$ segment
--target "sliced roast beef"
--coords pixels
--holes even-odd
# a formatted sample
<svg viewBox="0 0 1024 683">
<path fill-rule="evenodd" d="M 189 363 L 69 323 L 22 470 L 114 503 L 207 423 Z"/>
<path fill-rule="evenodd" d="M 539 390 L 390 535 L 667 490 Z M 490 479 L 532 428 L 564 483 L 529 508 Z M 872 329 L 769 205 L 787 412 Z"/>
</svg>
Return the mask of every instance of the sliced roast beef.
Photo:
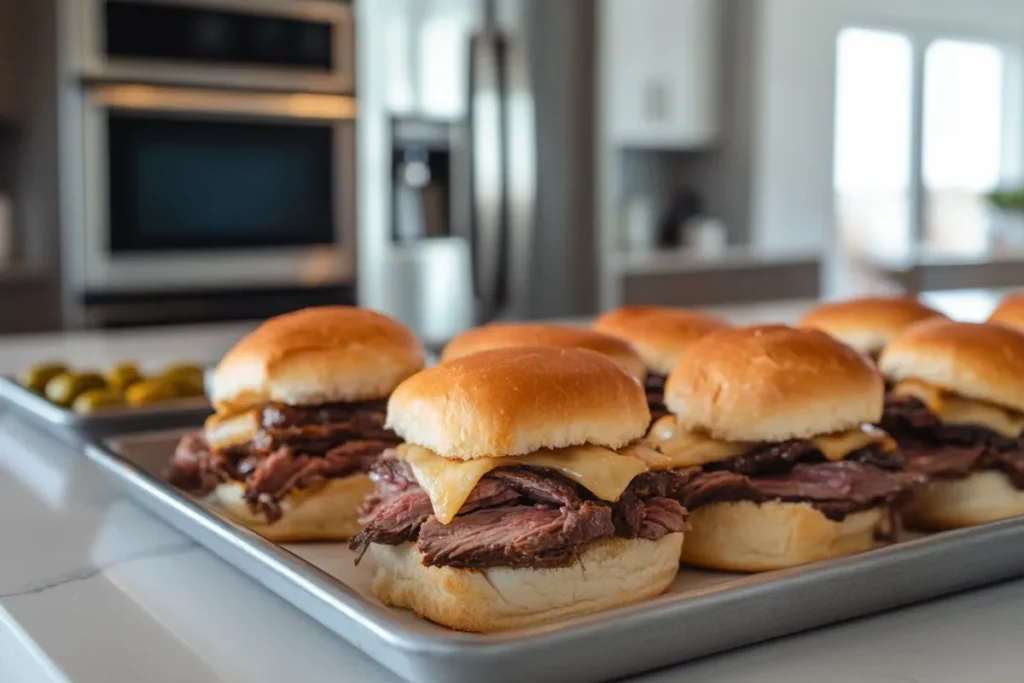
<svg viewBox="0 0 1024 683">
<path fill-rule="evenodd" d="M 382 453 L 400 442 L 396 434 L 383 428 L 386 405 L 385 400 L 359 403 L 339 403 L 312 407 L 289 406 L 275 403 L 267 404 L 261 411 L 261 428 L 243 448 L 209 450 L 201 433 L 186 436 L 179 445 L 167 477 L 175 485 L 203 495 L 220 483 L 231 479 L 244 482 L 246 500 L 253 512 L 262 512 L 271 523 L 280 517 L 279 501 L 293 489 L 309 488 L 331 478 L 340 478 L 367 469 Z"/>
<path fill-rule="evenodd" d="M 645 384 L 645 388 L 647 399 L 651 414 L 652 422 L 666 415 L 670 414 L 664 402 L 664 388 L 667 376 L 658 374 L 648 374 Z"/>
<path fill-rule="evenodd" d="M 929 411 L 926 405 L 919 399 L 909 396 L 901 396 L 889 394 L 886 398 L 882 420 L 880 425 L 883 430 L 899 442 L 902 446 L 905 442 L 916 440 L 923 435 L 932 435 L 941 425 L 939 418 Z"/>
<path fill-rule="evenodd" d="M 711 471 L 700 474 L 690 482 L 682 503 L 691 511 L 711 503 L 744 500 L 760 503 L 774 499 L 792 502 L 807 502 L 819 509 L 831 519 L 840 520 L 852 512 L 883 504 L 899 506 L 914 488 L 924 483 L 923 477 L 912 473 L 890 472 L 873 466 L 850 461 L 815 463 L 799 463 L 786 473 L 753 477 L 749 477 L 728 471 Z"/>
<path fill-rule="evenodd" d="M 784 472 L 803 459 L 811 457 L 818 452 L 816 448 L 810 441 L 794 440 L 780 442 L 769 442 L 757 445 L 747 452 L 741 455 L 707 465 L 706 469 L 711 470 L 724 469 L 741 474 L 751 476 L 774 472 Z"/>
<path fill-rule="evenodd" d="M 873 466 L 849 461 L 822 463 L 800 463 L 786 474 L 755 478 L 751 480 L 755 489 L 767 498 L 778 498 L 784 500 L 829 501 L 843 501 L 862 506 L 870 506 L 892 502 L 898 496 L 916 486 L 924 483 L 924 478 L 912 473 L 899 473 L 889 472 Z"/>
<path fill-rule="evenodd" d="M 644 473 L 634 478 L 613 507 L 613 519 L 616 529 L 616 535 L 627 538 L 643 537 L 644 525 L 646 517 L 646 501 L 656 498 L 663 498 L 681 500 L 685 494 L 687 483 L 700 472 L 699 468 L 678 469 Z"/>
<path fill-rule="evenodd" d="M 764 499 L 762 494 L 753 487 L 749 477 L 727 470 L 701 472 L 698 476 L 691 479 L 685 487 L 681 501 L 686 508 L 691 511 L 715 502 L 729 502 L 741 500 L 749 500 L 753 502 L 760 502 Z"/>
<path fill-rule="evenodd" d="M 987 453 L 982 459 L 982 467 L 1001 470 L 1006 474 L 1015 488 L 1024 490 L 1024 448 L 1016 448 L 1009 450 Z"/>
<path fill-rule="evenodd" d="M 554 471 L 525 467 L 497 468 L 481 478 L 454 520 L 443 525 L 432 515 L 427 496 L 414 481 L 406 463 L 383 458 L 374 465 L 370 475 L 377 484 L 377 492 L 366 500 L 364 529 L 350 545 L 361 557 L 370 543 L 396 544 L 417 539 L 426 564 L 479 568 L 492 566 L 535 567 L 565 566 L 577 558 L 583 545 L 595 539 L 616 536 L 655 540 L 685 528 L 686 509 L 674 498 L 681 496 L 686 483 L 700 470 L 670 471 L 638 475 L 615 504 L 592 500 L 591 493 Z"/>
<path fill-rule="evenodd" d="M 351 541 L 350 548 L 356 551 L 356 564 L 360 561 L 372 542 L 394 545 L 415 541 L 423 524 L 433 514 L 432 504 L 427 494 L 417 487 L 405 492 L 378 502 L 369 514 L 360 520 L 365 526 Z"/>
<path fill-rule="evenodd" d="M 581 501 L 573 484 L 555 473 L 523 467 L 501 468 L 494 470 L 488 474 L 487 479 L 496 479 L 533 502 L 560 507 L 578 507 Z"/>
<path fill-rule="evenodd" d="M 388 445 L 373 441 L 351 441 L 331 449 L 321 456 L 296 454 L 289 448 L 281 448 L 261 459 L 245 480 L 245 499 L 254 513 L 262 512 L 270 522 L 276 521 L 281 514 L 278 502 L 294 489 L 303 489 L 322 484 L 328 479 L 345 477 L 357 472 L 366 471 Z"/>
<path fill-rule="evenodd" d="M 1024 490 L 1024 437 L 1010 438 L 981 426 L 965 424 L 945 424 L 917 398 L 905 396 L 892 396 L 887 399 L 882 425 L 899 441 L 908 463 L 908 469 L 935 478 L 963 478 L 977 470 L 996 469 L 1004 472 L 1015 488 Z"/>
<path fill-rule="evenodd" d="M 845 460 L 870 465 L 888 470 L 900 471 L 906 468 L 906 460 L 902 453 L 896 449 L 887 448 L 877 444 L 874 444 L 858 450 L 846 456 Z"/>
<path fill-rule="evenodd" d="M 348 423 L 365 432 L 383 428 L 385 420 L 387 405 L 387 400 L 365 402 L 324 404 L 317 406 L 292 406 L 279 403 L 270 403 L 265 406 L 262 413 L 262 426 L 269 429 L 290 428 Z"/>
<path fill-rule="evenodd" d="M 459 516 L 448 525 L 442 524 L 431 516 L 421 528 L 417 544 L 426 566 L 448 566 L 460 568 L 482 568 L 498 566 L 517 568 L 561 567 L 570 564 L 577 558 L 582 545 L 601 538 L 611 537 L 614 533 L 609 506 L 587 501 L 578 509 L 562 508 L 558 510 L 544 507 L 512 506 L 484 509 Z"/>
<path fill-rule="evenodd" d="M 686 521 L 686 510 L 678 500 L 661 497 L 658 497 L 643 501 L 643 518 L 638 537 L 654 541 L 659 540 L 668 534 L 686 531 L 688 527 Z"/>
<path fill-rule="evenodd" d="M 905 448 L 904 454 L 908 462 L 908 471 L 917 472 L 933 478 L 962 478 L 968 476 L 976 466 L 984 451 L 983 446 L 925 445 L 916 444 Z"/>
<path fill-rule="evenodd" d="M 812 441 L 804 440 L 790 440 L 782 442 L 768 442 L 755 445 L 747 452 L 722 461 L 711 463 L 705 466 L 708 471 L 727 470 L 740 474 L 750 476 L 787 472 L 799 462 L 823 462 L 824 457 Z M 906 465 L 899 451 L 889 449 L 877 444 L 873 444 L 848 455 L 845 459 L 874 465 L 885 469 L 900 470 Z"/>
<path fill-rule="evenodd" d="M 175 449 L 170 467 L 165 474 L 165 478 L 173 485 L 201 496 L 211 492 L 217 485 L 230 479 L 240 454 L 233 452 L 214 453 L 208 448 L 203 432 L 199 431 L 184 436 Z"/>
</svg>

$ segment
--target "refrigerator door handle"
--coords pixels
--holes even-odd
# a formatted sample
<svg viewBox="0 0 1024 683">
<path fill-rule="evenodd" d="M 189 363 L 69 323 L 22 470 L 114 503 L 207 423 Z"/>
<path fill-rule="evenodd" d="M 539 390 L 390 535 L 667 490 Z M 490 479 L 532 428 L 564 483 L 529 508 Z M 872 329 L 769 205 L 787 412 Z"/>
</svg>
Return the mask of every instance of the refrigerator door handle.
<svg viewBox="0 0 1024 683">
<path fill-rule="evenodd" d="M 504 101 L 506 109 L 505 124 L 506 173 L 507 267 L 507 285 L 508 315 L 524 319 L 531 315 L 530 296 L 536 217 L 537 175 L 535 113 L 535 105 L 530 73 L 529 50 L 524 37 L 520 34 L 506 38 L 504 45 Z"/>
<path fill-rule="evenodd" d="M 496 31 L 486 29 L 472 37 L 470 46 L 469 73 L 469 95 L 471 227 L 470 234 L 473 262 L 473 280 L 481 318 L 487 320 L 497 316 L 504 304 L 506 273 L 506 183 L 504 89 L 502 83 L 502 39 Z"/>
</svg>

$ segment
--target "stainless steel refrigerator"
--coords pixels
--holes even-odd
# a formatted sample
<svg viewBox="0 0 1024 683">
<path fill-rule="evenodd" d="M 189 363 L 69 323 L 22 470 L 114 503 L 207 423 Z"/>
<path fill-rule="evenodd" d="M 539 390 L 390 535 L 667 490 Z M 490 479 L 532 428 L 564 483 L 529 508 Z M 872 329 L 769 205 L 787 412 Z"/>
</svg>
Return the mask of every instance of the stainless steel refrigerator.
<svg viewBox="0 0 1024 683">
<path fill-rule="evenodd" d="M 359 179 L 357 248 L 358 296 L 360 304 L 394 315 L 414 328 L 427 342 L 438 344 L 473 325 L 493 319 L 540 318 L 588 313 L 594 304 L 593 163 L 593 9 L 590 0 L 363 0 L 356 2 L 357 30 Z"/>
</svg>

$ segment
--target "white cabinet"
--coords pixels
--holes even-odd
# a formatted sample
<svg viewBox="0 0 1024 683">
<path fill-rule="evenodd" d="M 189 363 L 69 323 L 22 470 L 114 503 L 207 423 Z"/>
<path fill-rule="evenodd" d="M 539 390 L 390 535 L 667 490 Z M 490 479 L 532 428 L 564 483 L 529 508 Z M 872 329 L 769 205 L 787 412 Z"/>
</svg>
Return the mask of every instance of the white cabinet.
<svg viewBox="0 0 1024 683">
<path fill-rule="evenodd" d="M 599 49 L 601 103 L 606 117 L 606 131 L 614 143 L 631 146 L 674 149 L 689 149 L 705 147 L 713 143 L 718 132 L 720 85 L 721 0 L 602 0 L 599 21 L 600 28 Z"/>
</svg>

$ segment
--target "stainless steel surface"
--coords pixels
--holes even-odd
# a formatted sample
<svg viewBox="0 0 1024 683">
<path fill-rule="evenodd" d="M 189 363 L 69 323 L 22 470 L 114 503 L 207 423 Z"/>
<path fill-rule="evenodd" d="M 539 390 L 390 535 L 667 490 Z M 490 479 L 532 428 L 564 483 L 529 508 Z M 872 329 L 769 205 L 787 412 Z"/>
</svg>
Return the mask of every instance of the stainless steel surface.
<svg viewBox="0 0 1024 683">
<path fill-rule="evenodd" d="M 534 628 L 489 635 L 454 633 L 402 611 L 385 608 L 369 594 L 372 565 L 351 566 L 352 555 L 342 543 L 278 546 L 220 517 L 215 511 L 162 483 L 155 475 L 165 465 L 180 431 L 120 437 L 105 446 L 89 445 L 86 454 L 136 500 L 398 674 L 412 681 L 588 681 L 607 680 L 1024 574 L 1024 518 L 924 537 L 854 556 L 787 570 L 751 576 L 683 570 L 668 594 L 645 603 Z"/>
<path fill-rule="evenodd" d="M 82 229 L 68 232 L 72 253 L 81 254 L 80 267 L 73 269 L 79 289 L 102 292 L 207 289 L 228 286 L 319 285 L 350 281 L 355 275 L 356 168 L 355 131 L 356 102 L 352 97 L 301 93 L 257 93 L 130 85 L 99 85 L 86 88 L 83 106 L 82 142 L 84 153 L 84 172 L 75 180 L 83 185 L 84 213 L 76 218 Z M 108 248 L 109 230 L 107 177 L 108 169 L 106 114 L 112 111 L 125 111 L 183 118 L 213 118 L 229 121 L 285 122 L 300 125 L 331 125 L 334 130 L 334 173 L 338 181 L 334 199 L 336 246 L 265 249 L 223 249 L 181 252 L 161 251 L 150 254 L 111 255 Z"/>
<path fill-rule="evenodd" d="M 551 3 L 540 0 L 376 0 L 355 5 L 359 37 L 360 127 L 359 303 L 397 316 L 431 342 L 420 321 L 429 321 L 432 335 L 448 320 L 450 325 L 437 339 L 453 337 L 466 327 L 465 294 L 422 301 L 423 310 L 409 311 L 409 302 L 419 300 L 413 288 L 396 297 L 393 275 L 401 263 L 415 262 L 423 272 L 440 271 L 441 264 L 461 260 L 464 240 L 470 249 L 469 277 L 462 273 L 444 277 L 455 287 L 470 286 L 474 300 L 473 321 L 581 314 L 592 310 L 590 259 L 578 256 L 590 252 L 594 233 L 588 217 L 591 165 L 579 162 L 580 151 L 593 145 L 589 137 L 583 144 L 573 136 L 589 130 L 587 120 L 575 120 L 569 134 L 562 130 L 563 118 L 537 116 L 539 91 L 544 86 L 543 107 L 560 113 L 575 112 L 582 106 L 574 84 L 587 78 L 589 54 L 565 36 L 573 31 L 586 32 L 587 2 Z M 393 190 L 391 135 L 396 121 L 441 121 L 452 127 L 450 237 L 394 243 L 391 206 Z M 554 20 L 565 21 L 565 30 L 547 30 Z M 537 162 L 541 145 L 546 156 L 544 165 Z M 584 117 L 592 109 L 582 104 Z"/>
<path fill-rule="evenodd" d="M 468 93 L 472 174 L 470 184 L 472 191 L 473 221 L 470 228 L 474 267 L 475 292 L 478 298 L 482 315 L 487 318 L 494 316 L 503 302 L 500 298 L 503 276 L 504 245 L 506 229 L 504 193 L 507 182 L 504 131 L 504 107 L 501 81 L 503 77 L 502 40 L 493 27 L 487 26 L 470 40 L 470 72 Z"/>
<path fill-rule="evenodd" d="M 207 398 L 186 399 L 134 408 L 125 407 L 107 410 L 93 414 L 80 414 L 61 407 L 26 389 L 10 378 L 0 376 L 0 410 L 6 407 L 45 428 L 56 429 L 55 433 L 66 441 L 74 443 L 83 437 L 100 437 L 125 433 L 202 424 L 203 419 L 213 411 Z"/>
<path fill-rule="evenodd" d="M 355 46 L 354 23 L 351 6 L 347 3 L 328 0 L 144 0 L 156 4 L 193 6 L 251 14 L 329 23 L 333 26 L 333 50 L 336 57 L 334 68 L 326 74 L 313 69 L 279 68 L 255 66 L 209 64 L 186 65 L 179 61 L 165 62 L 108 57 L 103 50 L 102 10 L 106 0 L 62 0 L 74 27 L 72 48 L 75 71 L 81 76 L 97 81 L 177 84 L 223 87 L 337 93 L 351 93 L 355 91 Z"/>
</svg>

